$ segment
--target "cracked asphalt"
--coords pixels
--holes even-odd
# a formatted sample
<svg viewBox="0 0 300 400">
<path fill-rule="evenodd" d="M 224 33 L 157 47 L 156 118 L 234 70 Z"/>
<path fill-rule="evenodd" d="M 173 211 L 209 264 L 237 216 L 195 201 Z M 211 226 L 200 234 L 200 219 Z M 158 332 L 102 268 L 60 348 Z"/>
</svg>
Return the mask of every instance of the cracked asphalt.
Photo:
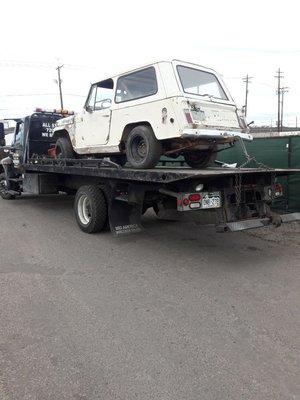
<svg viewBox="0 0 300 400">
<path fill-rule="evenodd" d="M 109 232 L 88 236 L 77 228 L 73 214 L 72 198 L 66 196 L 24 197 L 13 201 L 0 200 L 0 400 L 91 400 L 95 399 L 142 400 L 239 400 L 243 399 L 268 400 L 300 400 L 299 320 L 300 298 L 300 225 L 296 223 L 284 227 L 230 234 L 217 234 L 212 227 L 205 227 L 193 222 L 161 222 L 150 211 L 144 216 L 145 233 L 114 239 Z"/>
</svg>

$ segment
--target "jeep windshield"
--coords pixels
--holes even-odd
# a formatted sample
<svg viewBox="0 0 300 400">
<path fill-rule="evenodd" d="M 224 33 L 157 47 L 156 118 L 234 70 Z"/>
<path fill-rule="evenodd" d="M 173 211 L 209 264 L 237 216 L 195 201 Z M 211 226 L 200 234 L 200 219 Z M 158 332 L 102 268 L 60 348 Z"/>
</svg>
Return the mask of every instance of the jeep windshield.
<svg viewBox="0 0 300 400">
<path fill-rule="evenodd" d="M 229 100 L 216 76 L 212 73 L 189 67 L 178 65 L 177 68 L 178 73 L 184 92 L 190 94 L 202 96 L 206 96 L 218 99 L 225 100 Z"/>
</svg>

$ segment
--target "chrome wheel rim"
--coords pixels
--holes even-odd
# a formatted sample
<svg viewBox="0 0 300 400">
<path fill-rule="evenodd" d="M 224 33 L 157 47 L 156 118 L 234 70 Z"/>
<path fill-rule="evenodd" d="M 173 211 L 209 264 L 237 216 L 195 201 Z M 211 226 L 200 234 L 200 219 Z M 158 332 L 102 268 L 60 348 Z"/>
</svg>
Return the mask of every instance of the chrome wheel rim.
<svg viewBox="0 0 300 400">
<path fill-rule="evenodd" d="M 79 218 L 80 222 L 84 225 L 88 225 L 90 223 L 91 219 L 91 209 L 90 202 L 87 195 L 81 195 L 78 201 L 77 208 Z"/>
</svg>

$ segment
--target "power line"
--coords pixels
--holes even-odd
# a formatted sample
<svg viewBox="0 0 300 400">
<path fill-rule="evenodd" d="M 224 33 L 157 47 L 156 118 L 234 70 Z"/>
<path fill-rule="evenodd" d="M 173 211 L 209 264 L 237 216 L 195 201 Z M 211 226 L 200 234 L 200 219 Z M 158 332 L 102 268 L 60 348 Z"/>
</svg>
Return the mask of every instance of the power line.
<svg viewBox="0 0 300 400">
<path fill-rule="evenodd" d="M 0 67 L 11 67 L 22 68 L 26 67 L 27 68 L 48 69 L 52 69 L 55 65 L 55 63 L 38 62 L 25 61 L 11 60 L 0 60 Z M 80 65 L 73 64 L 69 64 L 65 63 L 64 66 L 69 69 L 78 70 L 84 70 L 95 69 L 98 67 L 94 66 Z"/>
<path fill-rule="evenodd" d="M 26 97 L 43 96 L 55 96 L 58 94 L 56 93 L 32 93 L 28 94 L 0 94 L 0 97 Z M 86 96 L 84 95 L 69 93 L 65 93 L 65 96 L 70 96 L 86 98 Z"/>
</svg>

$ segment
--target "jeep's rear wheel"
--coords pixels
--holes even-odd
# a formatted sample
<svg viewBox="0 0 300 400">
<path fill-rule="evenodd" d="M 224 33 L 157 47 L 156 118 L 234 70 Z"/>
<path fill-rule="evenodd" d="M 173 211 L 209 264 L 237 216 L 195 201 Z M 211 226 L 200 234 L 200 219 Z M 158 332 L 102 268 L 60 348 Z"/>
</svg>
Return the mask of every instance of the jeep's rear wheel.
<svg viewBox="0 0 300 400">
<path fill-rule="evenodd" d="M 184 154 L 185 162 L 192 168 L 194 168 L 198 169 L 205 168 L 213 164 L 216 159 L 217 151 L 216 153 L 217 148 L 215 146 L 214 148 L 206 150 L 202 150 L 187 152 L 189 153 Z"/>
<path fill-rule="evenodd" d="M 75 158 L 75 154 L 71 143 L 69 139 L 69 138 L 63 136 L 58 138 L 55 145 L 55 154 L 56 158 Z"/>
<path fill-rule="evenodd" d="M 135 168 L 151 168 L 155 167 L 159 160 L 161 156 L 162 152 L 162 147 L 160 142 L 156 138 L 152 130 L 149 126 L 141 125 L 132 129 L 132 130 L 129 134 L 126 144 L 126 151 L 127 159 L 131 166 Z"/>
</svg>

